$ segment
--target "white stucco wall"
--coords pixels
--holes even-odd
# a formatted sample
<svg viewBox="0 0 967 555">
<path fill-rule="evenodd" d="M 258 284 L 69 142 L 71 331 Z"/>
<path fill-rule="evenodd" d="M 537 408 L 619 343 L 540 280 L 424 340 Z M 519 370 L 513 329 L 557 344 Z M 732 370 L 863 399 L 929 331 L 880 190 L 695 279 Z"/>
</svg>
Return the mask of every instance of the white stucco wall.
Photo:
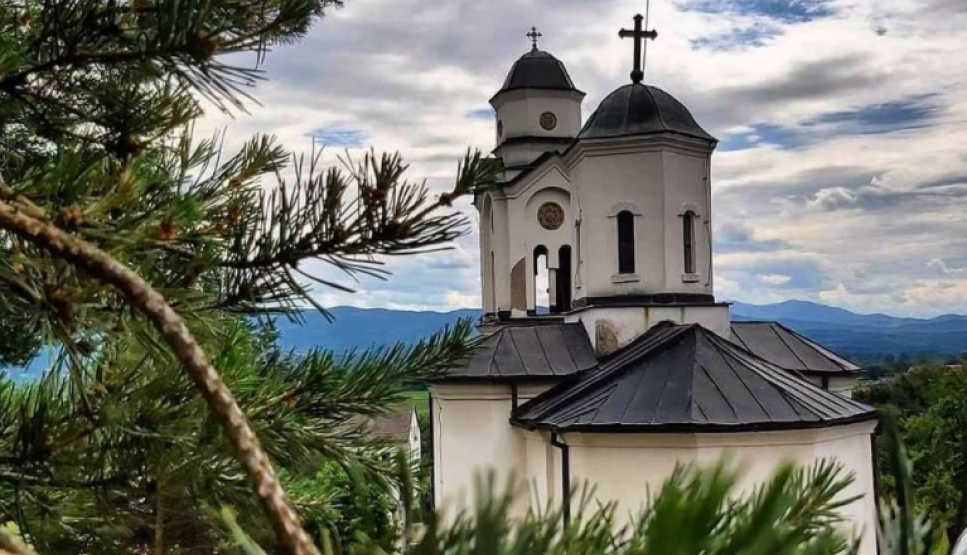
<svg viewBox="0 0 967 555">
<path fill-rule="evenodd" d="M 829 390 L 840 394 L 848 398 L 852 398 L 852 392 L 858 378 L 854 376 L 842 376 L 840 377 L 834 377 L 829 379 Z"/>
<path fill-rule="evenodd" d="M 556 268 L 556 251 L 563 243 L 572 246 L 572 298 L 678 293 L 713 294 L 710 233 L 710 186 L 708 178 L 709 146 L 682 138 L 659 136 L 607 141 L 583 141 L 564 156 L 549 159 L 517 183 L 480 197 L 477 206 L 480 211 L 481 262 L 485 307 L 488 312 L 511 311 L 511 273 L 518 261 L 526 260 L 527 309 L 534 309 L 533 254 L 535 246 L 544 244 L 552 254 L 552 268 Z M 635 274 L 618 274 L 616 214 L 626 209 L 635 215 Z M 694 233 L 695 273 L 684 274 L 683 215 L 688 210 L 695 214 Z M 536 219 L 539 206 L 549 200 L 559 203 L 566 213 L 564 223 L 558 230 L 545 230 Z"/>
<path fill-rule="evenodd" d="M 411 416 L 410 433 L 407 441 L 408 445 L 409 456 L 410 462 L 417 466 L 420 464 L 422 457 L 422 439 L 421 432 L 416 412 L 417 411 L 413 410 Z"/>
<path fill-rule="evenodd" d="M 835 376 L 826 379 L 826 388 L 830 391 L 848 398 L 852 398 L 852 392 L 855 386 L 857 380 L 857 376 Z M 805 378 L 815 385 L 822 387 L 824 381 L 822 376 L 810 375 Z"/>
<path fill-rule="evenodd" d="M 669 136 L 650 136 L 616 140 L 600 140 L 582 141 L 568 156 L 572 179 L 576 183 L 582 221 L 579 239 L 582 255 L 580 268 L 582 287 L 576 298 L 634 294 L 679 293 L 712 294 L 713 289 L 710 262 L 709 220 L 710 210 L 708 168 L 711 151 L 708 146 Z M 629 209 L 635 216 L 636 272 L 631 275 L 618 275 L 616 214 Z M 687 209 L 696 213 L 694 243 L 696 267 L 695 275 L 684 276 L 682 216 Z"/>
<path fill-rule="evenodd" d="M 781 463 L 791 461 L 804 466 L 824 458 L 834 458 L 857 477 L 845 496 L 864 495 L 842 513 L 848 519 L 847 532 L 863 536 L 860 555 L 875 555 L 875 510 L 871 442 L 874 423 L 868 422 L 823 429 L 764 432 L 701 434 L 604 434 L 564 433 L 559 438 L 568 445 L 572 485 L 593 485 L 598 501 L 617 503 L 623 523 L 645 504 L 649 491 L 655 492 L 678 464 L 711 465 L 725 458 L 743 469 L 739 492 L 747 492 L 770 476 Z M 509 385 L 477 384 L 434 384 L 431 389 L 434 442 L 434 484 L 436 505 L 447 519 L 459 510 L 473 507 L 474 479 L 493 471 L 501 487 L 512 478 L 517 479 L 519 498 L 512 515 L 519 518 L 531 510 L 544 510 L 551 504 L 560 503 L 562 487 L 562 451 L 552 445 L 549 431 L 526 431 L 509 425 L 513 396 Z M 549 387 L 550 383 L 517 388 L 519 403 L 529 399 Z"/>
<path fill-rule="evenodd" d="M 600 355 L 626 345 L 655 325 L 663 321 L 670 321 L 681 324 L 689 324 L 696 323 L 724 337 L 730 337 L 730 313 L 728 304 L 696 305 L 656 306 L 651 305 L 616 307 L 594 307 L 580 310 L 567 314 L 564 319 L 568 322 L 579 322 L 584 325 L 592 344 Z M 606 345 L 599 345 L 602 334 L 614 333 L 614 341 Z"/>
<path fill-rule="evenodd" d="M 863 498 L 844 509 L 842 513 L 848 520 L 846 532 L 862 536 L 861 555 L 875 555 L 875 502 L 872 497 L 873 483 L 871 443 L 872 423 L 861 423 L 829 429 L 735 434 L 564 434 L 561 439 L 569 445 L 572 483 L 579 484 L 586 482 L 594 486 L 596 498 L 602 502 L 617 501 L 619 517 L 630 518 L 645 505 L 649 490 L 655 492 L 678 464 L 711 465 L 727 457 L 743 470 L 740 492 L 747 492 L 770 476 L 778 466 L 789 460 L 805 466 L 823 458 L 834 458 L 842 464 L 847 472 L 855 472 L 856 480 L 844 496 L 863 494 Z M 531 476 L 530 480 L 537 481 L 541 477 Z"/>
<path fill-rule="evenodd" d="M 521 260 L 525 262 L 524 283 L 526 290 L 524 310 L 533 310 L 536 305 L 534 250 L 541 245 L 548 249 L 549 269 L 559 268 L 558 252 L 562 245 L 572 246 L 572 270 L 577 264 L 577 255 L 574 251 L 575 226 L 579 216 L 579 209 L 573 202 L 575 188 L 562 164 L 558 162 L 546 166 L 524 182 L 500 191 L 495 191 L 477 201 L 480 212 L 481 240 L 480 263 L 485 312 L 512 311 L 512 274 L 514 266 Z M 537 214 L 540 206 L 546 202 L 555 202 L 564 210 L 564 223 L 557 230 L 549 230 L 540 225 Z M 486 215 L 488 208 L 493 216 L 493 230 Z"/>
<path fill-rule="evenodd" d="M 526 448 L 523 432 L 509 424 L 513 400 L 512 386 L 505 384 L 453 384 L 437 383 L 430 387 L 434 459 L 434 502 L 445 516 L 453 517 L 454 510 L 473 506 L 475 480 L 492 471 L 502 487 L 510 479 L 523 480 L 528 474 Z M 529 400 L 552 385 L 552 383 L 518 386 L 518 403 Z M 528 495 L 520 498 L 516 514 L 523 515 L 529 507 Z"/>
<path fill-rule="evenodd" d="M 497 95 L 491 103 L 495 111 L 495 142 L 497 146 L 497 153 L 503 160 L 505 166 L 517 166 L 529 163 L 545 151 L 563 148 L 543 143 L 503 145 L 505 140 L 523 137 L 558 138 L 574 138 L 580 130 L 582 122 L 581 106 L 584 95 L 580 92 L 536 89 L 522 89 L 503 92 Z M 547 131 L 540 124 L 540 116 L 546 112 L 554 114 L 557 119 L 557 126 Z M 498 127 L 502 127 L 503 133 L 498 132 Z"/>
</svg>

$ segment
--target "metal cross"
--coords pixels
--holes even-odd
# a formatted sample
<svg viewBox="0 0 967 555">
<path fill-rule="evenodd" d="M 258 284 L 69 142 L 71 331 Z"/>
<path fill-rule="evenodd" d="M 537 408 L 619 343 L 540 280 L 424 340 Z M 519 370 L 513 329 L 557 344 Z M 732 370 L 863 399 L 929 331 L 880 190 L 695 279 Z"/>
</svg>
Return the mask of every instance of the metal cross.
<svg viewBox="0 0 967 555">
<path fill-rule="evenodd" d="M 538 39 L 542 37 L 542 33 L 537 31 L 536 27 L 532 27 L 532 29 L 525 35 L 532 40 L 532 50 L 538 50 Z"/>
<path fill-rule="evenodd" d="M 644 74 L 642 64 L 642 45 L 645 39 L 649 39 L 653 40 L 657 38 L 657 30 L 643 30 L 642 27 L 643 16 L 639 14 L 634 17 L 635 25 L 634 30 L 621 29 L 619 32 L 619 38 L 634 38 L 634 67 L 631 76 L 633 83 L 639 83 L 643 80 Z"/>
</svg>

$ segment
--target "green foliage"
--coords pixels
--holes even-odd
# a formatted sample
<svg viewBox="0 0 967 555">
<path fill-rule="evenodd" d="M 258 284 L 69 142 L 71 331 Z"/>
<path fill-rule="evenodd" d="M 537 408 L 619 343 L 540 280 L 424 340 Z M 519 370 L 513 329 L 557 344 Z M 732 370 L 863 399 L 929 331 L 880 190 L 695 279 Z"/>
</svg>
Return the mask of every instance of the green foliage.
<svg viewBox="0 0 967 555">
<path fill-rule="evenodd" d="M 899 435 L 908 450 L 911 469 L 908 476 L 910 492 L 905 494 L 898 485 L 897 463 L 891 461 L 893 447 L 890 440 L 878 442 L 876 455 L 880 489 L 890 500 L 906 495 L 911 506 L 924 513 L 945 531 L 945 540 L 952 545 L 967 526 L 967 377 L 961 369 L 944 366 L 917 367 L 886 382 L 869 385 L 855 392 L 856 399 L 877 406 L 885 418 L 895 420 Z"/>
<path fill-rule="evenodd" d="M 887 468 L 895 479 L 894 483 L 895 499 L 881 499 L 879 537 L 881 546 L 885 555 L 940 555 L 949 552 L 942 541 L 942 535 L 935 524 L 917 509 L 915 504 L 911 466 L 897 428 L 896 422 L 893 417 L 888 415 L 883 420 L 883 434 L 882 451 L 886 459 Z"/>
<path fill-rule="evenodd" d="M 407 555 L 649 555 L 833 555 L 853 553 L 857 542 L 840 534 L 836 526 L 841 520 L 836 511 L 851 500 L 841 495 L 853 479 L 832 462 L 822 461 L 809 468 L 784 467 L 750 495 L 743 495 L 737 487 L 737 474 L 723 465 L 708 468 L 680 467 L 669 477 L 640 516 L 624 524 L 614 503 L 595 503 L 592 489 L 583 489 L 576 517 L 563 526 L 561 511 L 554 509 L 515 520 L 512 516 L 518 489 L 513 483 L 499 493 L 493 477 L 479 481 L 474 510 L 456 516 L 451 523 L 431 522 L 420 540 L 403 546 Z M 373 543 L 358 543 L 347 550 L 333 544 L 327 553 L 382 553 L 383 547 Z"/>
<path fill-rule="evenodd" d="M 182 315 L 239 401 L 272 461 L 294 483 L 315 479 L 321 467 L 392 477 L 394 468 L 344 423 L 352 415 L 372 415 L 402 399 L 406 390 L 467 353 L 467 325 L 463 324 L 413 348 L 398 347 L 339 358 L 324 352 L 297 357 L 275 350 L 272 331 L 250 329 L 253 317 L 264 323 L 273 313 L 298 320 L 301 309 L 318 303 L 313 287 L 350 289 L 328 278 L 333 268 L 350 281 L 361 274 L 386 276 L 380 256 L 412 254 L 445 247 L 466 228 L 464 218 L 449 208 L 454 198 L 493 183 L 497 170 L 478 153 L 469 152 L 458 165 L 453 189 L 437 196 L 407 176 L 408 166 L 399 155 L 371 152 L 332 168 L 322 167 L 320 150 L 304 157 L 287 153 L 271 136 L 252 137 L 235 153 L 223 152 L 221 137 L 194 138 L 191 123 L 208 108 L 242 110 L 266 49 L 298 40 L 326 10 L 341 5 L 340 0 L 14 0 L 0 3 L 0 202 L 97 246 L 144 278 Z M 98 276 L 57 258 L 11 232 L 0 229 L 0 363 L 22 363 L 46 346 L 62 354 L 44 382 L 21 388 L 0 380 L 0 513 L 44 553 L 208 553 L 223 551 L 226 531 L 218 509 L 232 506 L 239 525 L 270 550 L 275 548 L 250 487 L 204 403 L 153 327 Z M 310 512 L 322 502 L 303 495 L 298 501 Z"/>
<path fill-rule="evenodd" d="M 393 493 L 399 489 L 399 482 L 368 474 L 352 467 L 345 467 L 331 462 L 326 464 L 313 476 L 286 481 L 290 495 L 303 507 L 302 513 L 304 525 L 315 537 L 320 546 L 325 538 L 337 545 L 352 545 L 362 542 L 372 542 L 386 550 L 391 550 L 399 532 L 399 523 L 396 518 L 397 500 Z"/>
<path fill-rule="evenodd" d="M 10 516 L 43 553 L 105 553 L 114 545 L 154 545 L 160 529 L 164 545 L 179 546 L 182 553 L 209 553 L 223 541 L 215 509 L 228 505 L 237 511 L 240 524 L 265 547 L 274 545 L 247 480 L 190 381 L 164 350 L 145 352 L 135 334 L 126 341 L 117 341 L 94 357 L 79 380 L 90 388 L 89 417 L 70 389 L 71 381 L 54 374 L 36 385 L 16 388 L 5 381 L 0 406 L 0 499 L 8 500 Z M 352 415 L 373 415 L 404 398 L 414 382 L 434 375 L 440 363 L 465 354 L 467 322 L 410 348 L 396 347 L 341 359 L 322 352 L 297 357 L 265 346 L 263 335 L 254 333 L 249 324 L 231 318 L 205 343 L 266 449 L 295 489 L 293 498 L 316 530 L 328 530 L 350 541 L 357 531 L 374 538 L 389 537 L 391 500 L 386 491 L 400 480 L 392 462 L 386 459 L 383 448 L 343 423 Z"/>
</svg>

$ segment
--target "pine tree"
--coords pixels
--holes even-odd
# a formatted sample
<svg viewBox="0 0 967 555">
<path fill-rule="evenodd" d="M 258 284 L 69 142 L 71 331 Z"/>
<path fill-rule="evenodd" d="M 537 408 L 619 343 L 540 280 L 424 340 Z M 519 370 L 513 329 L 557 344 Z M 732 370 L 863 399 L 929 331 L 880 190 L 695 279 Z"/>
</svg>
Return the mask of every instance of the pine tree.
<svg viewBox="0 0 967 555">
<path fill-rule="evenodd" d="M 460 326 L 412 348 L 395 348 L 338 360 L 322 352 L 299 358 L 279 353 L 253 329 L 250 318 L 299 317 L 301 307 L 317 306 L 312 287 L 344 287 L 304 268 L 313 259 L 352 275 L 385 275 L 379 256 L 412 254 L 444 247 L 466 229 L 464 219 L 449 207 L 455 198 L 494 181 L 494 167 L 478 153 L 468 153 L 458 168 L 453 190 L 436 197 L 406 177 L 407 166 L 399 155 L 371 153 L 336 168 L 323 168 L 318 154 L 294 158 L 269 137 L 254 137 L 236 154 L 223 153 L 219 137 L 196 139 L 190 125 L 207 107 L 242 112 L 261 70 L 228 63 L 225 54 L 249 53 L 260 64 L 269 48 L 298 40 L 325 11 L 340 6 L 339 0 L 8 0 L 0 3 L 0 362 L 23 362 L 45 347 L 60 353 L 49 377 L 29 388 L 0 382 L 0 516 L 44 553 L 213 552 L 224 544 L 217 511 L 231 505 L 264 546 L 274 530 L 278 549 L 303 554 L 316 552 L 278 483 L 273 464 L 292 476 L 312 472 L 324 460 L 381 471 L 380 464 L 342 423 L 352 414 L 372 414 L 400 398 L 405 387 L 466 355 L 468 327 Z M 311 508 L 312 499 L 294 499 L 296 507 Z M 263 520 L 255 508 L 260 500 L 269 518 Z"/>
</svg>

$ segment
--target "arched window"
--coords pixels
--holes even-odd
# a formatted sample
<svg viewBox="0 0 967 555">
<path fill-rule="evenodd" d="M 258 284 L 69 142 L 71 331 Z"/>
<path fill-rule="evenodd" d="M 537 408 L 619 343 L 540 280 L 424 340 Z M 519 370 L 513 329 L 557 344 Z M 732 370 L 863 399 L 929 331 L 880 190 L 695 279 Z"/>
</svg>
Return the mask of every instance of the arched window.
<svg viewBox="0 0 967 555">
<path fill-rule="evenodd" d="M 490 257 L 490 271 L 489 275 L 490 287 L 490 302 L 493 313 L 497 313 L 499 311 L 499 307 L 496 295 L 496 278 L 495 257 L 495 253 L 491 250 Z"/>
<path fill-rule="evenodd" d="M 571 276 L 572 272 L 571 255 L 571 247 L 568 245 L 562 245 L 559 250 L 559 267 L 556 273 L 556 296 L 555 309 L 560 312 L 565 312 L 571 310 Z"/>
<path fill-rule="evenodd" d="M 695 235 L 694 231 L 695 219 L 695 213 L 691 211 L 687 211 L 682 215 L 683 233 L 684 274 L 695 274 L 695 252 L 694 243 Z"/>
<path fill-rule="evenodd" d="M 548 250 L 544 245 L 539 245 L 534 250 L 534 305 L 533 309 L 535 314 L 544 313 L 548 308 L 550 304 L 549 293 L 549 285 Z"/>
<path fill-rule="evenodd" d="M 629 211 L 621 211 L 616 215 L 617 223 L 618 251 L 618 272 L 621 274 L 631 274 L 635 273 L 635 244 L 634 215 Z"/>
</svg>

